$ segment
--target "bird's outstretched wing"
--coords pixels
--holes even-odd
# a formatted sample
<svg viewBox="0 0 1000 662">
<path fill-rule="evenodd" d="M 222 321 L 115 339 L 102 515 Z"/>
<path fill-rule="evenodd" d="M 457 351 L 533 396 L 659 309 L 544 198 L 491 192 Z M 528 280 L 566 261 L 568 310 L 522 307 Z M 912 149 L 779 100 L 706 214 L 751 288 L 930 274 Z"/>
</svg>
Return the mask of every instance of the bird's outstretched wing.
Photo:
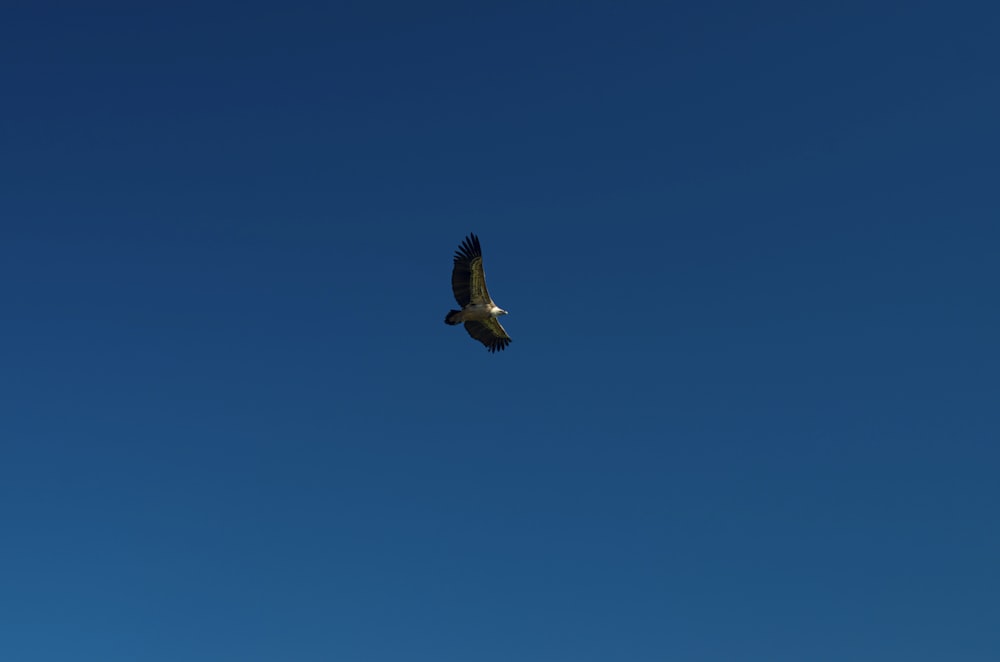
<svg viewBox="0 0 1000 662">
<path fill-rule="evenodd" d="M 464 327 L 471 337 L 484 344 L 491 353 L 504 350 L 511 342 L 511 339 L 502 326 L 496 318 L 489 318 L 491 319 L 480 321 L 468 321 L 464 323 Z"/>
<path fill-rule="evenodd" d="M 460 306 L 464 307 L 470 304 L 491 304 L 492 300 L 487 290 L 480 243 L 478 237 L 474 234 L 470 234 L 462 243 L 455 253 L 452 277 L 452 286 L 455 299 Z"/>
</svg>

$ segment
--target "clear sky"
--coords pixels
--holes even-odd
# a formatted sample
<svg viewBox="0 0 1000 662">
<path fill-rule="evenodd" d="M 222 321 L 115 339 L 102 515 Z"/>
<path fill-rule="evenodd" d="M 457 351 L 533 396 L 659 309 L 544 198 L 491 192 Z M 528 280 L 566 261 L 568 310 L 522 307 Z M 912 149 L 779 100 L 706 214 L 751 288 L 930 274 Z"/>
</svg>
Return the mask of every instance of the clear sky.
<svg viewBox="0 0 1000 662">
<path fill-rule="evenodd" d="M 920 661 L 1000 659 L 1000 307 L 1000 12 L 995 3 L 504 2 L 458 3 L 6 3 L 0 13 L 0 658 L 14 662 L 256 662 Z M 469 231 L 481 236 L 489 284 L 514 343 L 496 356 L 442 319 L 451 307 L 451 255 Z"/>
</svg>

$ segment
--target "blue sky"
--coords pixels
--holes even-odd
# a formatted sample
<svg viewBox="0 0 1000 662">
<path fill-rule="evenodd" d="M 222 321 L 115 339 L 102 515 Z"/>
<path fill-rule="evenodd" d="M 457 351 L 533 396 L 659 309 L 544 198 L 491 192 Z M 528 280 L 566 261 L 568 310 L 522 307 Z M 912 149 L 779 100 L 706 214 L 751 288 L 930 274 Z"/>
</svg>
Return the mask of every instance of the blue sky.
<svg viewBox="0 0 1000 662">
<path fill-rule="evenodd" d="M 0 26 L 0 276 L 3 284 L 0 461 L 0 658 L 22 662 L 143 660 L 456 661 L 997 660 L 1000 576 L 998 221 L 1000 12 L 989 3 L 355 3 L 315 4 L 197 3 L 162 6 L 27 3 L 5 6 Z M 514 344 L 492 356 L 459 329 L 446 327 L 452 251 L 469 231 L 481 236 L 490 287 Z"/>
</svg>

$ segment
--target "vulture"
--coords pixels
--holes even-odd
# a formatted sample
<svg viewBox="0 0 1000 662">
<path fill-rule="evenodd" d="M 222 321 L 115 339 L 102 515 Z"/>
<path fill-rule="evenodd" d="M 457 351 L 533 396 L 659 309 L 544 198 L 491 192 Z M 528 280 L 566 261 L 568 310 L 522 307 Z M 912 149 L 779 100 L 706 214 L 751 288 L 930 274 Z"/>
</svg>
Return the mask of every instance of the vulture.
<svg viewBox="0 0 1000 662">
<path fill-rule="evenodd" d="M 484 345 L 492 353 L 506 348 L 512 340 L 496 318 L 509 313 L 496 305 L 491 298 L 486 285 L 481 248 L 479 238 L 474 234 L 470 234 L 460 245 L 454 256 L 454 262 L 452 274 L 452 287 L 454 296 L 461 310 L 450 310 L 445 319 L 445 324 L 454 325 L 462 323 L 470 336 Z"/>
</svg>

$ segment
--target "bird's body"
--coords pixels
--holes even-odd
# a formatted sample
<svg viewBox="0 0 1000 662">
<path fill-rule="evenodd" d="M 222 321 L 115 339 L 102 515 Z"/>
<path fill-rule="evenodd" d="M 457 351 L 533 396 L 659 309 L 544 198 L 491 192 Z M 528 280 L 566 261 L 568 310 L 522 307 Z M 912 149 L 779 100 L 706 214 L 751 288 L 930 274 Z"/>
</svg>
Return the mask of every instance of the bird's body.
<svg viewBox="0 0 1000 662">
<path fill-rule="evenodd" d="M 494 304 L 469 304 L 459 311 L 451 311 L 446 321 L 450 324 L 456 324 L 460 322 L 471 321 L 482 321 L 497 317 L 502 314 L 507 313 Z"/>
<path fill-rule="evenodd" d="M 486 287 L 481 249 L 478 237 L 471 233 L 463 242 L 455 253 L 452 277 L 452 288 L 457 303 L 461 306 L 461 310 L 451 310 L 445 318 L 445 323 L 451 325 L 463 323 L 470 336 L 484 344 L 491 353 L 505 349 L 511 340 L 497 318 L 508 313 L 493 302 Z"/>
</svg>

